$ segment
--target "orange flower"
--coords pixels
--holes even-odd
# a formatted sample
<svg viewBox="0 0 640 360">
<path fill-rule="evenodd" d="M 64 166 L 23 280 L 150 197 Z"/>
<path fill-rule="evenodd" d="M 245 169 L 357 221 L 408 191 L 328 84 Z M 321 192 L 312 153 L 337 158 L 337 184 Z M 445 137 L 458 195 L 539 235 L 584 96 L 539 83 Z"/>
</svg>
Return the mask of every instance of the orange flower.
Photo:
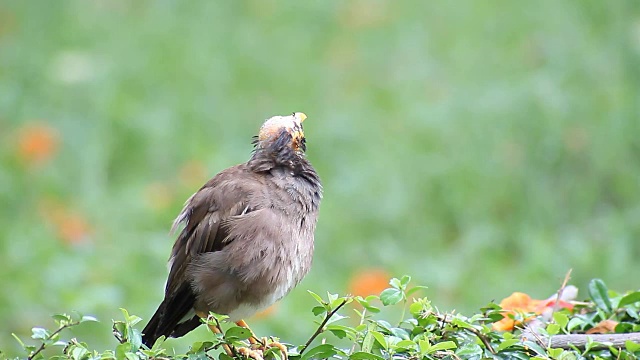
<svg viewBox="0 0 640 360">
<path fill-rule="evenodd" d="M 47 221 L 53 225 L 58 236 L 64 243 L 73 245 L 85 242 L 89 237 L 91 232 L 90 227 L 85 218 L 78 213 L 70 210 L 55 200 L 45 200 L 40 204 L 39 209 L 41 214 Z"/>
<path fill-rule="evenodd" d="M 357 272 L 352 276 L 348 286 L 348 292 L 356 296 L 361 296 L 365 297 L 369 295 L 377 295 L 385 289 L 389 287 L 389 281 L 390 277 L 388 273 L 381 269 L 369 269 Z"/>
<path fill-rule="evenodd" d="M 497 322 L 493 323 L 493 329 L 499 331 L 508 331 L 513 329 L 517 325 L 521 325 L 523 321 L 519 321 L 508 317 L 509 314 L 513 314 L 518 318 L 517 314 L 532 313 L 539 300 L 533 300 L 529 295 L 519 292 L 515 292 L 508 297 L 502 300 L 499 305 L 502 306 L 504 318 Z M 533 317 L 525 318 L 521 317 L 525 322 Z"/>
<path fill-rule="evenodd" d="M 528 314 L 534 314 L 539 315 L 556 306 L 556 300 L 552 298 L 545 300 L 539 300 L 533 299 L 527 294 L 518 292 L 514 292 L 508 297 L 502 300 L 499 305 L 502 307 L 505 318 L 497 322 L 493 323 L 493 329 L 499 331 L 508 331 L 513 330 L 515 326 L 521 325 L 525 322 L 529 321 L 535 317 L 534 315 L 526 316 Z M 557 307 L 572 309 L 573 305 L 565 301 L 561 300 L 557 302 Z M 509 313 L 515 315 L 515 319 L 508 317 Z"/>
<path fill-rule="evenodd" d="M 25 127 L 19 131 L 17 153 L 22 160 L 29 164 L 39 164 L 47 161 L 55 154 L 58 148 L 58 134 L 54 129 L 44 124 L 38 125 L 30 125 Z"/>
<path fill-rule="evenodd" d="M 56 224 L 59 237 L 67 244 L 77 244 L 85 242 L 89 235 L 90 230 L 88 224 L 83 217 L 78 214 L 73 213 L 69 213 L 59 220 L 61 221 Z"/>
</svg>

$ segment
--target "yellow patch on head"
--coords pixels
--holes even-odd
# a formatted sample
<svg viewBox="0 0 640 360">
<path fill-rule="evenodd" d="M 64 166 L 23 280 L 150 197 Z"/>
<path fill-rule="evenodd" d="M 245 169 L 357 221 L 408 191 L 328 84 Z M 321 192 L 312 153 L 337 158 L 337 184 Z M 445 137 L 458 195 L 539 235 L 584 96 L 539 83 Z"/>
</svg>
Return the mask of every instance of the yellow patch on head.
<svg viewBox="0 0 640 360">
<path fill-rule="evenodd" d="M 307 117 L 305 113 L 299 112 L 297 112 L 292 115 L 299 120 L 301 124 Z"/>
<path fill-rule="evenodd" d="M 302 122 L 307 118 L 306 114 L 300 112 L 296 112 L 291 115 L 285 116 L 275 116 L 266 120 L 260 129 L 258 136 L 259 141 L 267 141 L 271 139 L 275 140 L 283 130 L 287 132 L 292 136 L 292 147 L 297 150 L 300 142 L 304 137 L 304 133 L 302 127 Z"/>
</svg>

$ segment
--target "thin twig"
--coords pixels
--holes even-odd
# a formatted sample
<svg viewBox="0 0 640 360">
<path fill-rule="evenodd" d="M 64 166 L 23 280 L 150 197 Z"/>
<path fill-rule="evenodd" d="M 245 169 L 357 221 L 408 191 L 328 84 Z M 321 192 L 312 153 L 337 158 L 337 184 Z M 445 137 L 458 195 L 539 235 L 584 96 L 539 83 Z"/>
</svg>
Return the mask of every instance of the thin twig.
<svg viewBox="0 0 640 360">
<path fill-rule="evenodd" d="M 59 328 L 45 339 L 41 340 L 43 341 L 39 348 L 27 357 L 28 360 L 32 360 L 35 356 L 44 350 L 46 346 L 46 342 L 50 340 L 55 336 L 65 329 L 71 327 L 75 326 L 80 324 L 79 320 L 78 322 L 73 322 L 64 325 Z"/>
<path fill-rule="evenodd" d="M 335 309 L 330 312 L 328 312 L 323 321 L 315 332 L 305 344 L 299 352 L 300 356 L 313 341 L 318 336 L 323 332 L 324 327 L 333 315 L 345 305 L 346 305 L 347 301 L 345 298 Z"/>
<path fill-rule="evenodd" d="M 485 346 L 492 354 L 498 353 L 494 350 L 489 341 L 481 332 L 474 328 L 464 328 L 462 329 L 467 330 L 471 332 L 479 338 Z"/>
<path fill-rule="evenodd" d="M 367 309 L 363 307 L 363 309 L 362 313 L 358 314 L 360 315 L 360 322 L 358 326 L 362 325 L 364 324 L 364 320 L 366 316 L 366 313 Z M 357 341 L 354 341 L 354 343 L 351 348 L 349 354 L 350 355 L 354 352 L 357 344 Z"/>
<path fill-rule="evenodd" d="M 471 327 L 467 328 L 468 327 L 463 327 L 460 329 L 466 330 L 474 334 L 485 346 L 492 354 L 496 354 L 497 353 L 493 348 L 490 343 L 490 342 L 481 332 L 476 329 Z M 451 321 L 447 319 L 447 315 L 434 314 L 438 319 L 440 321 L 443 323 L 447 323 L 451 324 Z"/>
<path fill-rule="evenodd" d="M 559 304 L 564 291 L 571 277 L 572 269 L 570 268 L 566 274 L 562 284 L 560 288 L 559 288 L 556 296 L 556 300 L 553 307 L 552 308 L 552 314 L 558 310 L 560 309 L 560 304 Z"/>
</svg>

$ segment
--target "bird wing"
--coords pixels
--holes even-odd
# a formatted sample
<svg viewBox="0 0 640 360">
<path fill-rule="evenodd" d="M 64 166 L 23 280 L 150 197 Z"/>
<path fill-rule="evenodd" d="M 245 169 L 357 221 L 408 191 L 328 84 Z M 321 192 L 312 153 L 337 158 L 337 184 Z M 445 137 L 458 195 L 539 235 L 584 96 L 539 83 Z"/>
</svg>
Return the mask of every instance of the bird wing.
<svg viewBox="0 0 640 360">
<path fill-rule="evenodd" d="M 220 251 L 235 239 L 229 237 L 229 229 L 224 224 L 231 218 L 246 214 L 257 209 L 249 204 L 249 196 L 257 180 L 254 173 L 248 171 L 244 165 L 237 165 L 218 174 L 187 200 L 186 204 L 174 223 L 174 229 L 181 224 L 185 224 L 173 246 L 169 264 L 169 274 L 165 290 L 165 298 L 148 324 L 143 331 L 145 344 L 151 346 L 159 336 L 180 336 L 198 326 L 200 322 L 196 316 L 190 317 L 196 299 L 187 274 L 187 267 L 194 257 L 203 253 Z"/>
</svg>

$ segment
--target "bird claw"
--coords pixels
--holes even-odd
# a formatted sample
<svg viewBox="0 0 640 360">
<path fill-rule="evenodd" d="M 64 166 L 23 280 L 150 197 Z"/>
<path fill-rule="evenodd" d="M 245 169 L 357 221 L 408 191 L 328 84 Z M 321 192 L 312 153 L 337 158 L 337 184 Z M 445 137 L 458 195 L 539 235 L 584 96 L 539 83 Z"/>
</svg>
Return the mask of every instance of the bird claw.
<svg viewBox="0 0 640 360">
<path fill-rule="evenodd" d="M 250 347 L 246 347 L 238 348 L 237 351 L 238 354 L 245 358 L 257 360 L 264 360 L 264 355 L 266 351 L 270 349 L 275 348 L 279 349 L 282 356 L 284 360 L 288 360 L 287 350 L 286 346 L 278 342 L 268 342 L 267 338 L 263 338 L 251 343 Z"/>
<path fill-rule="evenodd" d="M 283 356 L 284 360 L 288 360 L 287 347 L 284 345 L 278 342 L 274 342 L 271 342 L 267 345 L 266 346 L 267 350 L 269 348 L 277 348 L 279 349 L 282 356 Z"/>
<path fill-rule="evenodd" d="M 236 350 L 238 354 L 239 355 L 243 357 L 248 359 L 250 358 L 256 360 L 264 360 L 262 350 L 258 349 L 253 349 L 245 347 L 241 347 Z"/>
</svg>

